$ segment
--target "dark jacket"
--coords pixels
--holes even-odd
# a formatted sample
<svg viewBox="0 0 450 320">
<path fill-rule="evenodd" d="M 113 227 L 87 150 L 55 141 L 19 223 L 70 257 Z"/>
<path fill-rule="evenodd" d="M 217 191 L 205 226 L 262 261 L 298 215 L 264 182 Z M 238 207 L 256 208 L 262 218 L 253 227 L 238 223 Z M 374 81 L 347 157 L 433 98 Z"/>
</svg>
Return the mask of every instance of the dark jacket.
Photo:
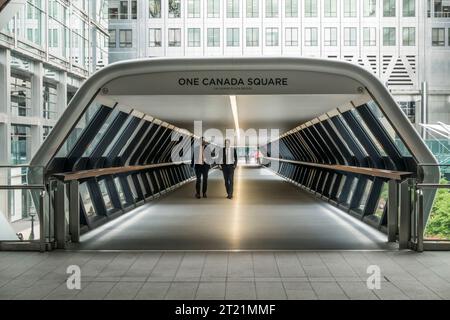
<svg viewBox="0 0 450 320">
<path fill-rule="evenodd" d="M 233 158 L 234 166 L 237 166 L 238 159 L 237 155 L 237 151 L 236 148 L 231 148 L 231 149 L 233 153 Z M 226 163 L 226 149 L 224 146 L 222 149 L 222 164 L 225 165 Z"/>
<path fill-rule="evenodd" d="M 197 146 L 191 149 L 194 151 L 191 154 L 191 167 L 193 167 L 195 166 L 196 158 L 198 155 L 199 147 L 201 146 Z M 214 148 L 211 153 L 211 157 L 215 158 L 215 155 Z M 208 159 L 205 159 L 204 165 L 210 165 L 213 163 L 207 163 L 206 160 Z M 202 147 L 205 149 L 208 145 L 209 144 L 206 144 Z M 213 160 L 215 159 L 211 159 L 209 160 Z M 204 151 L 205 153 L 205 150 Z"/>
</svg>

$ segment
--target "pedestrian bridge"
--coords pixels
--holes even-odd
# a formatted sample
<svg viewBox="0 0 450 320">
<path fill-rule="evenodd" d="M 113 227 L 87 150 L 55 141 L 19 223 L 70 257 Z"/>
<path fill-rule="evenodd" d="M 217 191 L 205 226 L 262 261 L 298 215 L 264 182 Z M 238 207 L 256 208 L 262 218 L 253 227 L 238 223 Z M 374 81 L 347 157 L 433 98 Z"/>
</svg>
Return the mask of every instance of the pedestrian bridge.
<svg viewBox="0 0 450 320">
<path fill-rule="evenodd" d="M 206 249 L 210 250 L 281 249 L 384 249 L 395 247 L 421 249 L 424 225 L 427 221 L 435 193 L 433 189 L 413 190 L 413 184 L 432 185 L 440 181 L 435 159 L 383 84 L 372 73 L 346 62 L 304 58 L 265 58 L 161 59 L 157 58 L 114 63 L 97 72 L 83 84 L 50 134 L 31 161 L 31 165 L 43 169 L 40 175 L 29 170 L 28 183 L 45 192 L 33 191 L 35 203 L 41 203 L 39 213 L 40 248 L 133 249 Z M 259 150 L 262 156 L 255 165 L 242 165 L 237 169 L 235 199 L 227 201 L 219 170 L 211 169 L 209 199 L 194 199 L 193 172 L 189 165 L 190 153 L 183 150 L 197 143 L 200 136 L 224 136 L 227 131 L 243 132 L 234 142 L 244 150 Z M 212 145 L 221 146 L 221 139 L 214 139 Z M 251 155 L 245 154 L 241 160 L 248 163 Z"/>
</svg>

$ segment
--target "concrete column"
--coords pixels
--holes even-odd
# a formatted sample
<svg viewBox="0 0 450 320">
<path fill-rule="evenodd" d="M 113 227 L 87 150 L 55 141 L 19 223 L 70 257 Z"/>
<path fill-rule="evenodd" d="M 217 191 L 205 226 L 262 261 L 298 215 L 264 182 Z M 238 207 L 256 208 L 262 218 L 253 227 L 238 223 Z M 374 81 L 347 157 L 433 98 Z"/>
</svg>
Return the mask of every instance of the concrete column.
<svg viewBox="0 0 450 320">
<path fill-rule="evenodd" d="M 10 164 L 10 158 L 11 149 L 10 140 L 10 125 L 8 116 L 10 108 L 10 88 L 11 58 L 10 49 L 0 48 L 0 164 Z M 0 224 L 0 238 L 6 238 L 6 235 L 11 235 L 7 222 L 1 217 L 9 217 L 8 191 L 4 190 L 0 190 Z M 0 185 L 7 185 L 8 183 L 9 169 L 0 169 Z"/>
<path fill-rule="evenodd" d="M 11 58 L 10 49 L 0 48 L 0 114 L 5 112 L 5 114 L 9 113 L 10 107 L 10 90 L 11 62 Z M 1 123 L 1 118 L 0 121 Z"/>
<path fill-rule="evenodd" d="M 42 62 L 35 62 L 33 67 L 33 75 L 31 80 L 32 92 L 31 96 L 32 98 L 31 104 L 32 112 L 32 116 L 41 118 L 43 114 L 43 77 L 44 71 Z"/>
<path fill-rule="evenodd" d="M 42 118 L 43 114 L 43 80 L 44 70 L 42 62 L 34 62 L 33 69 L 33 74 L 31 78 L 31 116 L 33 117 Z M 42 142 L 42 126 L 39 122 L 37 125 L 31 125 L 31 142 L 29 159 L 31 159 L 39 147 Z"/>
<path fill-rule="evenodd" d="M 57 105 L 58 117 L 60 117 L 66 108 L 68 103 L 67 98 L 67 72 L 61 71 L 59 77 L 59 82 L 57 86 Z"/>
<path fill-rule="evenodd" d="M 42 125 L 32 125 L 31 128 L 31 142 L 29 160 L 31 160 L 31 159 L 37 151 L 42 143 L 43 139 L 43 129 Z"/>
</svg>

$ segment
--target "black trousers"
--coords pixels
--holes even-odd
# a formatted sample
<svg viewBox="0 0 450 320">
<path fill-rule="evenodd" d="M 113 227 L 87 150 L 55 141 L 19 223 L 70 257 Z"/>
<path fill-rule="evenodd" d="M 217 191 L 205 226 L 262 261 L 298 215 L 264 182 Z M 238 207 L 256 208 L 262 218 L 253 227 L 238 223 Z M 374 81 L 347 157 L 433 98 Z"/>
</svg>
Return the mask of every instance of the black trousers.
<svg viewBox="0 0 450 320">
<path fill-rule="evenodd" d="M 195 164 L 194 168 L 196 176 L 196 193 L 200 195 L 200 188 L 202 184 L 202 192 L 202 193 L 206 193 L 207 192 L 208 172 L 210 168 L 210 165 L 206 164 L 200 165 L 202 164 Z M 203 183 L 202 183 L 202 179 L 203 179 Z"/>
<path fill-rule="evenodd" d="M 228 164 L 226 165 L 222 165 L 222 169 L 225 183 L 226 191 L 229 196 L 232 196 L 233 194 L 234 175 L 234 171 L 235 171 L 234 165 Z"/>
</svg>

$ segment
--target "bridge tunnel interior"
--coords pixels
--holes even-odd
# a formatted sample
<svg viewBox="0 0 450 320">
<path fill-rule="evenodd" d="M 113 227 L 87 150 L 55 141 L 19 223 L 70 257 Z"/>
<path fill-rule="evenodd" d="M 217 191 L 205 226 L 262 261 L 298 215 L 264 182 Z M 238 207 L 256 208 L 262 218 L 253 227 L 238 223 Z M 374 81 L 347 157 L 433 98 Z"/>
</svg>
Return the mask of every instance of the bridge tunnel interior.
<svg viewBox="0 0 450 320">
<path fill-rule="evenodd" d="M 417 160 L 398 133 L 397 126 L 386 114 L 367 89 L 353 86 L 352 90 L 332 87 L 317 93 L 307 88 L 305 92 L 298 93 L 259 89 L 254 92 L 241 92 L 234 88 L 205 93 L 186 88 L 175 94 L 164 91 L 147 94 L 133 94 L 133 90 L 121 91 L 111 85 L 109 90 L 98 90 L 76 119 L 49 159 L 46 174 L 66 184 L 76 181 L 79 203 L 79 226 L 82 234 L 80 242 L 70 246 L 81 249 L 253 249 L 369 249 L 392 248 L 386 238 L 388 181 L 401 180 L 416 172 Z M 207 199 L 194 199 L 194 171 L 190 165 L 190 154 L 183 154 L 181 159 L 173 160 L 173 148 L 198 143 L 199 135 L 194 125 L 194 121 L 201 121 L 201 134 L 208 140 L 208 129 L 215 128 L 214 135 L 227 129 L 262 132 L 254 147 L 262 153 L 261 166 L 239 165 L 235 175 L 235 196 L 231 201 L 226 198 L 220 170 L 213 165 L 210 174 Z M 237 146 L 243 146 L 243 141 L 235 140 Z M 221 145 L 222 141 L 214 140 L 213 144 Z"/>
</svg>

